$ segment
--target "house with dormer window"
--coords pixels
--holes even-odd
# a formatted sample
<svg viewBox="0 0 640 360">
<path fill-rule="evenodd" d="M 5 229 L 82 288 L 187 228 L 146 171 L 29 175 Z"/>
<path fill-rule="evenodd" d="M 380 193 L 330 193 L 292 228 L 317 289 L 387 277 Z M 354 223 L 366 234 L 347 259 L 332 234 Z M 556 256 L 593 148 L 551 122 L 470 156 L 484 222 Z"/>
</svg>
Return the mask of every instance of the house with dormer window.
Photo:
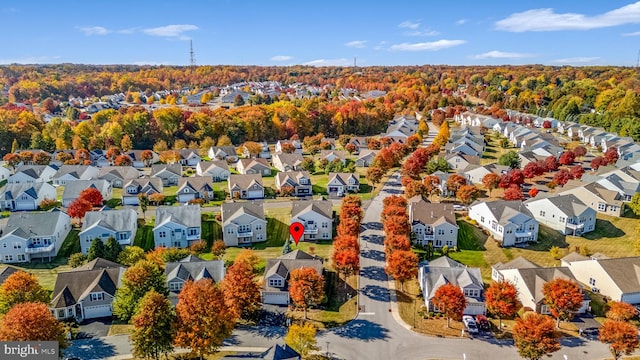
<svg viewBox="0 0 640 360">
<path fill-rule="evenodd" d="M 188 248 L 192 243 L 201 239 L 201 209 L 199 205 L 185 205 L 183 206 L 158 206 L 156 210 L 155 226 L 153 230 L 155 243 L 156 247 L 165 247 Z"/>
<path fill-rule="evenodd" d="M 312 187 L 310 174 L 306 171 L 289 171 L 287 172 L 280 172 L 276 174 L 275 181 L 275 186 L 278 191 L 282 191 L 282 188 L 287 186 L 293 189 L 293 193 L 290 195 L 297 196 L 312 196 Z"/>
<path fill-rule="evenodd" d="M 304 225 L 304 232 L 301 241 L 308 241 L 327 240 L 333 238 L 333 205 L 331 201 L 327 200 L 303 200 L 293 202 L 292 205 L 290 224 L 298 222 Z"/>
<path fill-rule="evenodd" d="M 435 248 L 441 248 L 445 246 L 452 248 L 457 245 L 457 240 L 459 227 L 456 221 L 454 209 L 452 204 L 440 203 L 430 203 L 419 195 L 409 199 L 408 204 L 409 217 L 412 233 L 416 243 L 423 246 L 430 244 Z"/>
<path fill-rule="evenodd" d="M 86 213 L 79 236 L 81 248 L 81 252 L 86 255 L 94 239 L 99 239 L 105 244 L 110 237 L 116 239 L 121 246 L 127 246 L 132 245 L 137 231 L 137 225 L 138 215 L 136 211 L 132 209 L 123 209 L 119 210 L 91 211 Z"/>
<path fill-rule="evenodd" d="M 161 178 L 150 178 L 146 177 L 142 178 L 130 179 L 125 182 L 122 193 L 122 203 L 125 205 L 131 205 L 135 206 L 139 205 L 139 195 L 144 193 L 148 196 L 155 194 L 163 194 L 163 183 Z"/>
<path fill-rule="evenodd" d="M 23 212 L 11 214 L 5 226 L 0 232 L 0 262 L 5 263 L 26 263 L 36 260 L 41 262 L 50 261 L 55 258 L 62 244 L 71 230 L 70 217 L 65 213 L 61 211 L 50 211 L 52 212 L 29 213 Z"/>
<path fill-rule="evenodd" d="M 323 274 L 323 260 L 315 255 L 311 255 L 300 250 L 296 250 L 275 259 L 268 259 L 266 265 L 262 292 L 261 292 L 263 304 L 288 305 L 290 302 L 288 287 L 288 282 L 290 278 L 290 272 L 295 269 L 306 268 L 313 268 L 319 275 Z"/>
<path fill-rule="evenodd" d="M 359 178 L 358 174 L 350 173 L 329 173 L 328 177 L 327 190 L 329 196 L 336 197 L 342 197 L 349 193 L 358 193 L 360 186 Z"/>
<path fill-rule="evenodd" d="M 232 203 L 223 203 L 221 207 L 222 229 L 224 243 L 228 246 L 250 246 L 255 243 L 267 241 L 267 224 L 262 203 L 252 202 L 234 202 Z"/>
<path fill-rule="evenodd" d="M 209 177 L 202 177 L 199 176 L 195 177 L 181 177 L 178 182 L 177 199 L 178 203 L 185 203 L 195 199 L 202 199 L 206 201 L 212 200 L 214 197 L 214 191 Z"/>
</svg>

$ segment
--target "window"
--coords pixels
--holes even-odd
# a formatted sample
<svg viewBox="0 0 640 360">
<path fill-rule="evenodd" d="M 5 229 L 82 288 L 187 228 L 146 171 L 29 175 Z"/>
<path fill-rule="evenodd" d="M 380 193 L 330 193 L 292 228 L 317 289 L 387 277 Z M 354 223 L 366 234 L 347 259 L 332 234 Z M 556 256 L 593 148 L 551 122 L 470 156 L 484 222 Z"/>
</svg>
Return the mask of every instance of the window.
<svg viewBox="0 0 640 360">
<path fill-rule="evenodd" d="M 262 224 L 256 224 L 255 229 L 257 230 L 261 230 L 262 228 Z"/>
<path fill-rule="evenodd" d="M 546 215 L 545 211 L 540 210 L 542 211 L 540 211 L 540 216 L 545 216 Z"/>
<path fill-rule="evenodd" d="M 470 297 L 479 297 L 480 293 L 481 292 L 477 289 L 464 289 L 464 295 Z"/>
<path fill-rule="evenodd" d="M 593 287 L 594 286 L 596 285 L 596 281 L 595 279 L 590 277 L 589 280 L 589 285 Z"/>
<path fill-rule="evenodd" d="M 159 237 L 161 238 L 165 238 L 166 236 L 166 232 L 164 231 L 160 231 L 159 233 Z"/>
<path fill-rule="evenodd" d="M 442 241 L 440 240 L 436 240 L 436 242 L 435 246 L 437 247 L 441 247 L 442 245 Z"/>
<path fill-rule="evenodd" d="M 72 308 L 68 308 L 67 310 L 68 316 L 72 316 L 73 314 L 73 310 Z"/>
<path fill-rule="evenodd" d="M 269 286 L 272 287 L 281 287 L 282 285 L 282 280 L 280 279 L 269 279 Z"/>
<path fill-rule="evenodd" d="M 60 309 L 62 310 L 58 310 L 58 318 L 64 318 L 65 314 L 64 309 Z"/>
<path fill-rule="evenodd" d="M 18 261 L 24 262 L 25 260 L 26 262 L 26 258 L 25 254 L 18 254 L 17 257 Z"/>
<path fill-rule="evenodd" d="M 13 245 L 13 248 L 16 249 L 20 249 L 21 247 L 21 243 L 17 242 L 16 241 Z"/>
<path fill-rule="evenodd" d="M 169 284 L 169 290 L 174 291 L 179 291 L 182 289 L 183 285 L 183 283 L 181 282 L 172 282 L 170 283 Z"/>
<path fill-rule="evenodd" d="M 198 235 L 198 229 L 196 228 L 190 228 L 188 231 L 188 235 L 190 236 L 194 236 Z"/>
<path fill-rule="evenodd" d="M 256 241 L 261 241 L 263 240 L 263 236 L 262 234 L 258 234 L 256 237 Z"/>
<path fill-rule="evenodd" d="M 99 301 L 104 300 L 104 295 L 101 291 L 100 293 L 91 293 L 90 296 L 90 300 L 93 301 Z"/>
<path fill-rule="evenodd" d="M 559 222 L 562 223 L 564 223 L 566 220 L 566 218 L 561 216 L 559 218 Z"/>
<path fill-rule="evenodd" d="M 444 235 L 444 229 L 438 229 L 438 235 Z"/>
<path fill-rule="evenodd" d="M 328 239 L 329 237 L 329 233 L 324 232 L 322 237 L 324 238 L 322 239 Z"/>
<path fill-rule="evenodd" d="M 535 230 L 535 226 L 534 224 L 530 224 L 529 227 L 529 231 L 533 231 Z"/>
<path fill-rule="evenodd" d="M 322 222 L 322 228 L 328 228 L 328 223 L 326 222 Z"/>
<path fill-rule="evenodd" d="M 251 230 L 251 225 L 240 225 L 238 228 L 238 233 L 243 233 L 250 232 Z"/>
<path fill-rule="evenodd" d="M 447 240 L 446 243 L 446 245 L 450 247 L 453 246 L 453 241 L 451 240 Z"/>
<path fill-rule="evenodd" d="M 9 262 L 13 261 L 13 256 L 11 255 L 5 255 L 4 259 Z"/>
<path fill-rule="evenodd" d="M 228 228 L 227 226 L 227 232 L 228 234 L 232 234 L 234 233 L 234 229 L 233 228 L 229 226 Z"/>
<path fill-rule="evenodd" d="M 118 232 L 118 239 L 120 240 L 124 240 L 128 238 L 128 234 L 124 232 L 120 232 L 119 234 Z"/>
<path fill-rule="evenodd" d="M 598 211 L 605 211 L 606 209 L 606 204 L 602 203 L 599 203 L 598 206 Z"/>
<path fill-rule="evenodd" d="M 485 221 L 485 220 L 483 216 L 481 216 L 480 221 L 484 223 Z"/>
</svg>

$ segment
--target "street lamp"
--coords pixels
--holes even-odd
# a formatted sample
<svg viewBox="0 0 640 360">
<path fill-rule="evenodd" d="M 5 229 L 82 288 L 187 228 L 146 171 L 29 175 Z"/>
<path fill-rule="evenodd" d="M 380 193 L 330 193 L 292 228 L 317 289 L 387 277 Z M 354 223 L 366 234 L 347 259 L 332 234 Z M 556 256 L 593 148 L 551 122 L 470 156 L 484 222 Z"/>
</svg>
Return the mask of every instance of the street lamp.
<svg viewBox="0 0 640 360">
<path fill-rule="evenodd" d="M 329 357 L 329 346 L 330 342 L 327 341 L 326 343 L 327 345 L 327 352 L 326 356 Z"/>
</svg>

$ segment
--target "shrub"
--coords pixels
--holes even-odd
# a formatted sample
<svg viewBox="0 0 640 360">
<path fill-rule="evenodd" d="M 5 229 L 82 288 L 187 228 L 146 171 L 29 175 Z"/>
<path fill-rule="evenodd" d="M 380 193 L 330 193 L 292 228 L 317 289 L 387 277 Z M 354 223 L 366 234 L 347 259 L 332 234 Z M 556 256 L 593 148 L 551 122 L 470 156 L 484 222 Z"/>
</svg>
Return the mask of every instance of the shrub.
<svg viewBox="0 0 640 360">
<path fill-rule="evenodd" d="M 552 246 L 550 250 L 550 253 L 553 258 L 557 260 L 561 258 L 562 256 L 561 248 L 560 248 L 557 246 Z"/>
<path fill-rule="evenodd" d="M 195 255 L 198 255 L 203 253 L 206 249 L 206 242 L 202 240 L 198 240 L 198 241 L 193 242 L 189 247 L 190 252 Z"/>
<path fill-rule="evenodd" d="M 550 189 L 554 189 L 556 188 L 558 184 L 554 181 L 551 181 L 546 184 L 546 186 Z"/>
<path fill-rule="evenodd" d="M 121 205 L 121 199 L 115 198 L 113 198 L 106 201 L 106 206 L 110 208 L 114 208 Z"/>
<path fill-rule="evenodd" d="M 68 265 L 73 268 L 75 268 L 81 266 L 85 263 L 86 259 L 85 255 L 81 253 L 75 253 L 70 255 L 68 261 Z"/>
</svg>

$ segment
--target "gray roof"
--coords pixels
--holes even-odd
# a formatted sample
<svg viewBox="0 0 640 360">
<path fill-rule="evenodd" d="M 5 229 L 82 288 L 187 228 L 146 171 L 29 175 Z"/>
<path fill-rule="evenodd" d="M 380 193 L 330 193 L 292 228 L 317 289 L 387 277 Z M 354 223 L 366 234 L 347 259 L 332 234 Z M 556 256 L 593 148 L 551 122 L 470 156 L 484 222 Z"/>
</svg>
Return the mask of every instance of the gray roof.
<svg viewBox="0 0 640 360">
<path fill-rule="evenodd" d="M 56 179 L 66 175 L 70 175 L 78 179 L 80 179 L 85 172 L 89 170 L 97 170 L 97 168 L 89 165 L 62 165 L 53 177 L 53 179 Z"/>
<path fill-rule="evenodd" d="M 211 183 L 211 177 L 196 176 L 194 177 L 180 177 L 178 180 L 178 192 L 181 192 L 184 188 L 188 187 L 192 189 L 197 192 L 206 191 L 213 191 Z"/>
<path fill-rule="evenodd" d="M 22 194 L 25 193 L 37 200 L 38 194 L 43 187 L 53 187 L 50 184 L 42 182 L 37 182 L 35 183 L 10 183 L 0 190 L 1 198 L 6 200 L 15 199 Z"/>
<path fill-rule="evenodd" d="M 298 251 L 293 254 L 289 253 L 275 259 L 267 259 L 264 278 L 267 278 L 276 273 L 285 279 L 287 279 L 291 271 L 300 268 L 314 268 L 318 274 L 322 274 L 323 270 L 323 263 L 321 258 L 310 255 L 302 251 Z M 268 282 L 264 281 L 263 288 L 272 291 L 278 291 L 283 289 L 277 288 L 272 288 L 268 287 Z"/>
<path fill-rule="evenodd" d="M 36 236 L 49 236 L 53 235 L 60 217 L 66 216 L 68 220 L 68 215 L 61 211 L 53 211 L 49 212 L 26 212 L 12 213 L 8 219 L 6 227 L 2 230 L 2 234 L 6 236 L 7 234 L 12 233 L 18 236 L 25 238 Z"/>
<path fill-rule="evenodd" d="M 110 261 L 99 257 L 85 264 L 74 269 L 74 271 L 89 270 L 103 269 L 114 268 L 119 268 L 124 266 L 120 264 L 112 261 Z"/>
<path fill-rule="evenodd" d="M 0 270 L 0 285 L 2 285 L 7 278 L 14 273 L 18 271 L 19 271 L 19 269 L 9 266 L 7 266 Z"/>
<path fill-rule="evenodd" d="M 337 150 L 321 150 L 320 153 L 320 158 L 322 159 L 332 155 L 340 159 L 341 160 L 345 160 L 346 158 L 346 153 L 345 151 Z"/>
<path fill-rule="evenodd" d="M 58 273 L 52 295 L 52 299 L 51 303 L 54 308 L 61 308 L 73 305 L 92 292 L 102 291 L 112 296 L 114 296 L 125 268 L 120 267 L 114 268 L 88 270 L 84 270 L 64 272 Z"/>
<path fill-rule="evenodd" d="M 203 161 L 199 163 L 200 167 L 201 168 L 203 172 L 207 172 L 216 168 L 220 168 L 225 170 L 229 170 L 229 166 L 227 162 L 224 160 L 214 160 L 210 161 Z"/>
<path fill-rule="evenodd" d="M 184 281 L 190 280 L 195 281 L 205 278 L 211 279 L 218 284 L 224 277 L 225 273 L 224 260 L 216 260 L 204 261 L 196 257 L 197 260 L 192 258 L 188 261 L 172 262 L 166 264 L 165 273 L 168 282 L 178 279 Z"/>
<path fill-rule="evenodd" d="M 237 167 L 242 167 L 246 172 L 246 170 L 255 168 L 264 169 L 266 168 L 269 169 L 271 168 L 267 160 L 263 158 L 251 158 L 247 159 L 239 159 L 238 162 Z"/>
<path fill-rule="evenodd" d="M 175 175 L 180 176 L 182 176 L 182 167 L 183 166 L 178 163 L 173 163 L 175 164 L 155 164 L 151 166 L 151 170 L 150 175 L 152 177 L 156 176 L 164 172 L 168 172 Z"/>
<path fill-rule="evenodd" d="M 115 232 L 128 231 L 136 229 L 138 216 L 137 212 L 131 209 L 127 209 L 123 210 L 95 211 L 86 212 L 81 232 L 84 232 L 96 226 L 100 226 L 111 230 Z"/>
<path fill-rule="evenodd" d="M 47 165 L 22 165 L 15 169 L 15 173 L 23 173 L 35 179 L 38 179 L 45 170 L 46 168 L 50 167 L 54 169 L 56 169 L 54 167 Z"/>
<path fill-rule="evenodd" d="M 515 269 L 528 268 L 536 268 L 540 267 L 539 265 L 529 260 L 528 260 L 521 256 L 520 256 L 506 263 L 498 263 L 491 267 L 497 270 Z"/>
<path fill-rule="evenodd" d="M 561 278 L 576 281 L 573 275 L 568 267 L 552 267 L 550 268 L 542 267 L 536 268 L 526 268 L 516 269 L 519 273 L 524 285 L 534 297 L 535 303 L 538 303 L 544 299 L 544 295 L 542 291 L 544 284 L 555 279 Z"/>
<path fill-rule="evenodd" d="M 107 189 L 109 185 L 108 181 L 101 179 L 97 179 L 95 180 L 80 180 L 68 182 L 64 187 L 62 199 L 76 199 L 82 191 L 88 188 L 92 187 L 102 192 L 103 190 Z"/>
<path fill-rule="evenodd" d="M 580 216 L 582 214 L 587 210 L 593 210 L 587 206 L 573 194 L 568 194 L 566 195 L 560 195 L 552 196 L 544 198 L 534 198 L 524 201 L 525 205 L 539 201 L 543 201 L 546 199 L 559 209 L 565 214 L 570 217 Z"/>
<path fill-rule="evenodd" d="M 409 207 L 410 217 L 414 223 L 419 222 L 426 225 L 437 225 L 446 222 L 455 226 L 458 226 L 456 220 L 453 205 L 444 203 L 432 203 L 419 199 L 421 200 L 411 202 Z M 415 199 L 415 197 L 411 199 Z"/>
<path fill-rule="evenodd" d="M 359 178 L 358 174 L 352 173 L 329 173 L 328 178 L 328 182 L 330 182 L 334 179 L 338 179 L 342 184 L 347 185 L 348 183 L 349 178 L 353 177 L 354 178 L 355 178 L 359 185 Z"/>
<path fill-rule="evenodd" d="M 140 172 L 136 169 L 131 166 L 106 166 L 101 168 L 98 176 L 100 178 L 106 177 L 111 178 L 118 178 L 123 180 L 126 179 L 137 178 L 140 176 Z"/>
<path fill-rule="evenodd" d="M 223 359 L 228 360 L 298 360 L 302 358 L 298 353 L 286 344 L 282 345 L 277 344 L 267 349 L 264 353 L 252 353 L 240 355 L 228 355 L 223 357 Z"/>
<path fill-rule="evenodd" d="M 292 202 L 292 206 L 291 217 L 293 218 L 304 212 L 309 211 L 313 211 L 322 215 L 329 219 L 333 219 L 333 202 L 326 200 L 301 200 Z"/>
<path fill-rule="evenodd" d="M 286 185 L 287 183 L 293 187 L 300 186 L 300 178 L 304 178 L 308 179 L 309 185 L 311 178 L 309 172 L 305 171 L 289 171 L 285 172 L 277 172 L 276 177 L 280 186 Z"/>
<path fill-rule="evenodd" d="M 497 200 L 499 201 L 485 202 L 475 202 L 472 206 L 479 203 L 486 203 L 487 206 L 496 219 L 501 223 L 509 222 L 513 218 L 519 215 L 524 215 L 530 218 L 533 218 L 533 216 L 521 200 L 506 201 L 504 200 Z"/>
<path fill-rule="evenodd" d="M 303 154 L 294 153 L 288 154 L 290 153 L 277 153 L 273 155 L 273 157 L 274 161 L 277 157 L 283 166 L 284 165 L 288 165 L 296 167 L 300 165 L 304 159 L 305 158 L 301 155 Z"/>
<path fill-rule="evenodd" d="M 265 220 L 264 210 L 262 202 L 233 202 L 229 203 L 223 203 L 221 206 L 221 215 L 223 224 L 227 224 L 232 221 L 236 217 L 246 213 L 252 216 L 260 219 Z"/>
<path fill-rule="evenodd" d="M 222 153 L 226 154 L 227 158 L 229 156 L 237 156 L 236 154 L 236 150 L 234 146 L 214 146 L 209 149 L 210 151 L 212 150 L 214 154 L 214 155 L 218 156 L 218 155 L 222 156 L 223 154 Z"/>
<path fill-rule="evenodd" d="M 263 183 L 261 174 L 230 174 L 228 181 L 231 188 L 237 186 L 243 189 L 248 189 L 255 182 L 263 188 Z"/>
<path fill-rule="evenodd" d="M 169 206 L 161 206 L 157 207 L 156 212 L 155 229 L 169 222 L 180 224 L 186 227 L 201 227 L 201 210 L 200 206 L 196 204 L 197 205 Z"/>
<path fill-rule="evenodd" d="M 163 193 L 163 184 L 161 178 L 154 178 L 144 177 L 142 178 L 138 178 L 125 180 L 123 185 L 123 189 L 133 185 L 137 187 L 138 192 L 143 192 L 148 193 L 153 190 L 158 193 Z M 127 192 L 123 191 L 123 196 L 128 196 Z M 138 196 L 135 193 L 134 196 Z"/>
<path fill-rule="evenodd" d="M 430 299 L 434 297 L 435 293 L 439 287 L 448 283 L 462 288 L 470 286 L 476 287 L 482 292 L 484 288 L 482 281 L 482 277 L 479 268 L 470 268 L 445 256 L 430 262 L 426 265 L 421 267 L 420 269 L 424 283 L 425 298 Z M 476 301 L 475 299 L 471 300 L 471 298 L 467 297 L 468 301 Z"/>
</svg>

